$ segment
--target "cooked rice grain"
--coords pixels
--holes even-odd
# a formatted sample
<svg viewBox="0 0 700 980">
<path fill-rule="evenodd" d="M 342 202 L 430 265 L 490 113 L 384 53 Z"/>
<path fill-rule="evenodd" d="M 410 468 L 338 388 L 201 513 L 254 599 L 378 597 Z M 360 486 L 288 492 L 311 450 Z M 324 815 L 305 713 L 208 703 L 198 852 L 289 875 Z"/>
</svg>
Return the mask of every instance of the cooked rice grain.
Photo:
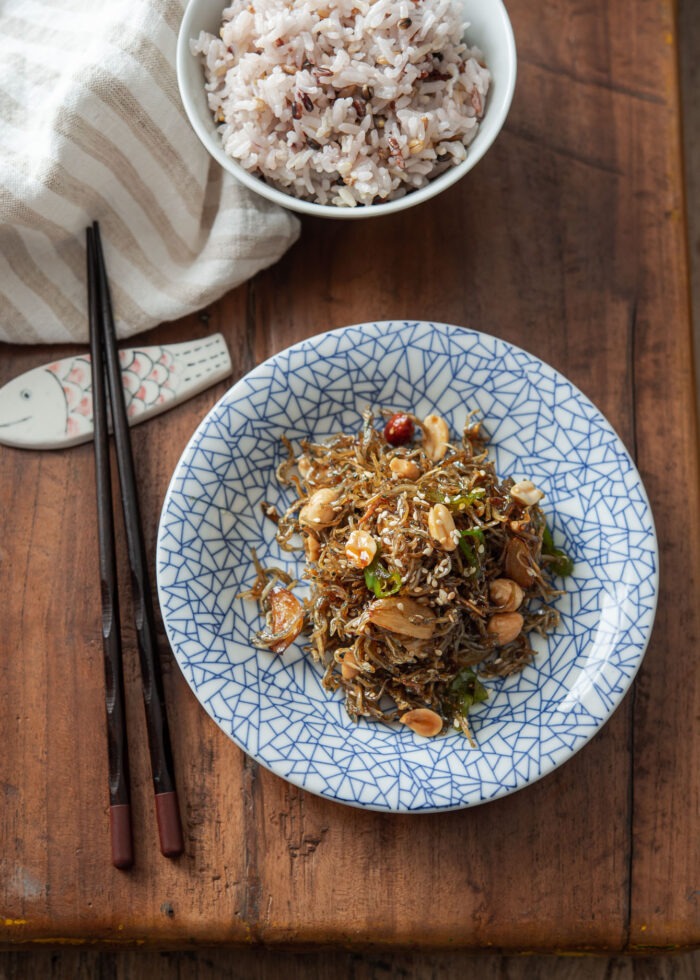
<svg viewBox="0 0 700 980">
<path fill-rule="evenodd" d="M 202 32 L 190 49 L 203 57 L 209 105 L 218 124 L 225 152 L 245 168 L 286 193 L 318 203 L 350 207 L 394 199 L 420 187 L 465 158 L 482 116 L 491 77 L 477 49 L 469 49 L 462 39 L 465 27 L 455 0 L 422 0 L 396 3 L 391 0 L 238 0 L 224 11 L 219 38 Z"/>
</svg>

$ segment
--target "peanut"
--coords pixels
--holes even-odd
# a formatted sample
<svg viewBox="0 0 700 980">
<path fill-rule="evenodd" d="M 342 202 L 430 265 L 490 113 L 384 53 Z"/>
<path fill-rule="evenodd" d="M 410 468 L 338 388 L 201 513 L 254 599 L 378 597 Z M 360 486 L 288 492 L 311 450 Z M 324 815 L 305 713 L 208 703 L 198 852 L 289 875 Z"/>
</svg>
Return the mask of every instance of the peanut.
<svg viewBox="0 0 700 980">
<path fill-rule="evenodd" d="M 333 506 L 338 496 L 337 488 L 321 488 L 313 493 L 306 503 L 301 509 L 299 515 L 299 522 L 308 526 L 317 528 L 331 524 L 337 518 L 337 513 Z"/>
<path fill-rule="evenodd" d="M 492 580 L 489 587 L 489 594 L 492 602 L 496 606 L 503 612 L 512 612 L 518 609 L 523 601 L 524 595 L 523 590 L 517 583 L 510 579 L 504 578 Z"/>
<path fill-rule="evenodd" d="M 418 478 L 421 472 L 416 463 L 411 460 L 400 457 L 393 457 L 388 465 L 394 475 L 410 480 L 414 480 Z"/>
<path fill-rule="evenodd" d="M 428 529 L 431 536 L 444 550 L 449 551 L 455 550 L 457 546 L 454 535 L 455 527 L 454 521 L 449 510 L 444 504 L 438 503 L 433 506 L 428 515 Z"/>
<path fill-rule="evenodd" d="M 510 495 L 512 499 L 523 506 L 531 506 L 537 503 L 546 495 L 529 480 L 524 480 L 514 484 L 511 488 Z"/>
<path fill-rule="evenodd" d="M 487 625 L 487 633 L 494 637 L 499 646 L 503 646 L 515 640 L 521 632 L 524 622 L 523 616 L 517 612 L 504 612 L 494 614 L 490 619 Z"/>
<path fill-rule="evenodd" d="M 433 737 L 439 734 L 443 726 L 443 720 L 438 714 L 430 709 L 425 708 L 411 709 L 400 717 L 400 722 L 407 725 L 417 734 L 426 737 Z"/>
<path fill-rule="evenodd" d="M 377 544 L 371 533 L 361 530 L 352 530 L 346 543 L 345 550 L 345 554 L 350 562 L 359 568 L 365 568 L 371 563 L 377 551 Z"/>
<path fill-rule="evenodd" d="M 423 435 L 423 448 L 429 459 L 433 462 L 437 462 L 443 458 L 445 454 L 449 440 L 449 429 L 444 419 L 435 414 L 430 414 L 422 421 Z"/>
</svg>

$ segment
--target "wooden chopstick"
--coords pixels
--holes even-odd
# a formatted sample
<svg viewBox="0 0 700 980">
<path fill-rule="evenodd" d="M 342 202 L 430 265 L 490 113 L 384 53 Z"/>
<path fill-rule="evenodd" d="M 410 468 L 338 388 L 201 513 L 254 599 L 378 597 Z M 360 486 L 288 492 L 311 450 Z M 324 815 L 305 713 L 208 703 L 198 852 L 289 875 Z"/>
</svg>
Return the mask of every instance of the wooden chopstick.
<svg viewBox="0 0 700 980">
<path fill-rule="evenodd" d="M 104 664 L 108 746 L 111 852 L 114 867 L 128 869 L 133 863 L 133 843 L 130 798 L 128 749 L 125 715 L 119 604 L 114 535 L 106 394 L 101 340 L 98 326 L 99 318 L 96 259 L 92 229 L 87 229 L 87 266 L 94 431 L 94 449 L 96 482 Z"/>
<path fill-rule="evenodd" d="M 174 774 L 171 746 L 164 701 L 162 678 L 158 656 L 154 612 L 143 537 L 129 427 L 127 418 L 109 287 L 106 272 L 98 223 L 94 222 L 92 227 L 97 275 L 98 323 L 101 328 L 105 365 L 112 417 L 112 425 L 118 468 L 122 506 L 131 574 L 133 604 L 138 643 L 143 693 L 161 853 L 172 858 L 182 853 L 184 844 Z"/>
</svg>

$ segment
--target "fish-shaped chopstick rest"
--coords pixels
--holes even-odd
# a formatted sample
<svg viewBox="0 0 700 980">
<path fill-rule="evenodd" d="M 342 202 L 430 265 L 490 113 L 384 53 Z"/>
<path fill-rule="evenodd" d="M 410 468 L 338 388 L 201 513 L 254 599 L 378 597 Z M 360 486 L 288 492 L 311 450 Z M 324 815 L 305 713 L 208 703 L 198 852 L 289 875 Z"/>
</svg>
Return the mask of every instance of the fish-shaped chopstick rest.
<svg viewBox="0 0 700 980">
<path fill-rule="evenodd" d="M 89 354 L 69 357 L 29 371 L 14 379 L 0 389 L 0 443 L 17 447 L 39 449 L 65 448 L 89 441 L 93 436 L 92 378 Z M 230 357 L 223 335 L 216 334 L 200 340 L 163 346 L 123 349 L 119 351 L 127 412 L 131 424 L 136 424 L 191 397 L 224 378 L 232 371 Z"/>
</svg>

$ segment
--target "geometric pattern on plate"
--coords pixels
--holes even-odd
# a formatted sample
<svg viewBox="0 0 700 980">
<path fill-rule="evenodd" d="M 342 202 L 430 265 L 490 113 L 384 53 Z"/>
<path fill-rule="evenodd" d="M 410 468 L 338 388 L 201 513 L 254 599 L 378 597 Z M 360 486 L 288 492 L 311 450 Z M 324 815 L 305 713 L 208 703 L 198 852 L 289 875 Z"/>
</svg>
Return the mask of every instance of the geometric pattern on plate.
<svg viewBox="0 0 700 980">
<path fill-rule="evenodd" d="M 593 404 L 558 372 L 519 348 L 471 329 L 427 322 L 385 322 L 350 326 L 303 341 L 258 366 L 227 393 L 198 427 L 175 470 L 164 504 L 158 535 L 157 578 L 162 613 L 173 652 L 196 697 L 216 723 L 247 753 L 281 777 L 309 791 L 343 803 L 385 811 L 424 812 L 459 808 L 487 802 L 528 785 L 566 761 L 600 729 L 628 690 L 646 649 L 654 618 L 658 587 L 657 543 L 649 503 L 635 466 L 614 430 Z M 280 437 L 322 439 L 340 430 L 356 431 L 366 406 L 444 415 L 454 435 L 461 433 L 467 411 L 477 409 L 500 477 L 530 478 L 547 493 L 542 503 L 556 543 L 575 559 L 574 571 L 556 604 L 562 620 L 548 639 L 533 638 L 538 657 L 520 674 L 487 682 L 491 697 L 469 713 L 477 748 L 458 733 L 427 741 L 403 726 L 348 719 L 339 693 L 331 695 L 321 687 L 322 669 L 303 651 L 303 637 L 280 656 L 253 648 L 249 640 L 261 626 L 257 603 L 236 597 L 254 581 L 251 546 L 264 564 L 275 564 L 301 576 L 303 561 L 276 546 L 273 524 L 261 513 L 262 500 L 283 509 L 291 498 L 276 482 L 275 467 L 286 456 Z"/>
</svg>

